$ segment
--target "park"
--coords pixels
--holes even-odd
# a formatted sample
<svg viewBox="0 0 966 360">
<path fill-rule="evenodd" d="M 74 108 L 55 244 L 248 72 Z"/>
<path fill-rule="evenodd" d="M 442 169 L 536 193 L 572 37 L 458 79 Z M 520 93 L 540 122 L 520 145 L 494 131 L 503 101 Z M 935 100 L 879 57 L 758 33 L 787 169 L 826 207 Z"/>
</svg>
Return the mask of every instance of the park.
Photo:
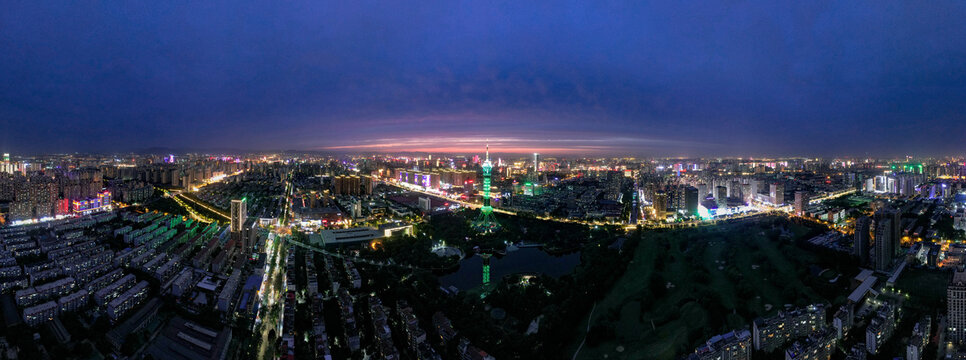
<svg viewBox="0 0 966 360">
<path fill-rule="evenodd" d="M 644 233 L 633 257 L 624 273 L 596 305 L 587 325 L 587 316 L 579 327 L 577 338 L 586 340 L 577 357 L 581 359 L 638 359 L 643 358 L 672 359 L 689 352 L 706 339 L 716 334 L 748 326 L 757 317 L 770 315 L 787 306 L 798 307 L 813 303 L 840 304 L 847 291 L 847 281 L 832 281 L 839 274 L 852 277 L 859 270 L 849 261 L 841 261 L 841 256 L 803 247 L 804 240 L 824 231 L 819 226 L 795 222 L 785 217 L 776 216 L 766 218 L 711 227 Z"/>
</svg>

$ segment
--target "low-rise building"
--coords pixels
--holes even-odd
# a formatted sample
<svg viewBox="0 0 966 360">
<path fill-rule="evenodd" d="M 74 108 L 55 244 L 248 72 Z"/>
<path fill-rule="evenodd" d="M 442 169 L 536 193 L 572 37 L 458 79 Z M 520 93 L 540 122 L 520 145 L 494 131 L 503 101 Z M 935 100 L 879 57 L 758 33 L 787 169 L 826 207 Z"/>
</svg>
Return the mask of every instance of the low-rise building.
<svg viewBox="0 0 966 360">
<path fill-rule="evenodd" d="M 97 305 L 104 305 L 118 297 L 125 291 L 135 284 L 136 278 L 133 274 L 127 274 L 109 285 L 95 292 L 93 297 Z"/>
<path fill-rule="evenodd" d="M 48 301 L 48 302 L 23 309 L 23 321 L 30 326 L 35 326 L 40 325 L 54 318 L 58 312 L 58 304 L 54 301 Z"/>
<path fill-rule="evenodd" d="M 462 338 L 457 348 L 462 360 L 495 360 L 495 357 L 491 356 L 485 351 L 477 347 L 469 342 L 467 338 Z"/>
<path fill-rule="evenodd" d="M 88 291 L 83 289 L 59 298 L 57 302 L 60 312 L 73 312 L 81 309 L 87 306 L 88 302 Z"/>
<path fill-rule="evenodd" d="M 180 297 L 186 293 L 192 286 L 194 284 L 193 280 L 192 269 L 184 269 L 175 279 L 172 283 L 171 288 L 171 294 L 177 297 Z"/>
<path fill-rule="evenodd" d="M 149 289 L 149 285 L 147 281 L 142 281 L 113 300 L 107 305 L 107 313 L 112 321 L 116 321 L 127 312 L 134 308 L 139 304 L 147 297 Z"/>
<path fill-rule="evenodd" d="M 232 331 L 228 327 L 218 330 L 205 327 L 175 316 L 165 327 L 146 349 L 146 353 L 158 359 L 200 359 L 219 360 L 227 357 L 228 348 L 232 338 Z"/>
</svg>

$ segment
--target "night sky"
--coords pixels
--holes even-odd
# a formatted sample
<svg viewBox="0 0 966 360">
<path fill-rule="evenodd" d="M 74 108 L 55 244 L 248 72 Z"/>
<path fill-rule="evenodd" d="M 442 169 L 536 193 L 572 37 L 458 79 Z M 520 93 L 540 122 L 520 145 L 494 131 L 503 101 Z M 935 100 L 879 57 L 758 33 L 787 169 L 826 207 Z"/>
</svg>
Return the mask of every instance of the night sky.
<svg viewBox="0 0 966 360">
<path fill-rule="evenodd" d="M 232 1 L 113 1 L 5 2 L 0 13 L 0 150 L 15 153 L 130 151 L 149 148 L 349 151 L 478 151 L 487 137 L 501 151 L 522 152 L 653 155 L 843 155 L 964 154 L 966 144 L 966 1 L 629 1 L 625 3 L 604 1 Z"/>
</svg>

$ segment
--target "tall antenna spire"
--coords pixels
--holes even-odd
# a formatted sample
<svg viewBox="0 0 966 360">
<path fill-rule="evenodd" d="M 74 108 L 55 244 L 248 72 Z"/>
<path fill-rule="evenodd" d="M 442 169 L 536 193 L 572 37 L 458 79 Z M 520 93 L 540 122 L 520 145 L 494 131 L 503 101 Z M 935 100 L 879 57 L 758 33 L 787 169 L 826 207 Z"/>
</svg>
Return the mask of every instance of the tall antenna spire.
<svg viewBox="0 0 966 360">
<path fill-rule="evenodd" d="M 483 179 L 482 190 L 482 205 L 480 208 L 480 214 L 478 220 L 474 223 L 474 227 L 483 232 L 488 233 L 494 231 L 499 225 L 492 216 L 493 209 L 490 203 L 491 173 L 493 166 L 489 158 L 489 152 L 488 137 L 486 140 L 486 160 L 481 164 Z"/>
</svg>

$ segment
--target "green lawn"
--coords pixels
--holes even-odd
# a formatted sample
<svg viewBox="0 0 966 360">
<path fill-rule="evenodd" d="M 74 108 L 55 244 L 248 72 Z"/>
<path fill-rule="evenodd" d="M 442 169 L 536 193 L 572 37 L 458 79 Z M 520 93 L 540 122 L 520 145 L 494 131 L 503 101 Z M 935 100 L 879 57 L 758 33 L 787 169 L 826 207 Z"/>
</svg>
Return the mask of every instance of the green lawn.
<svg viewBox="0 0 966 360">
<path fill-rule="evenodd" d="M 710 228 L 687 229 L 647 234 L 636 251 L 634 259 L 612 289 L 596 306 L 591 326 L 613 329 L 613 337 L 585 344 L 579 355 L 579 359 L 671 359 L 693 350 L 696 345 L 715 334 L 745 326 L 756 317 L 771 313 L 787 303 L 799 306 L 815 302 L 833 302 L 822 297 L 810 284 L 821 286 L 846 286 L 841 284 L 827 285 L 827 280 L 809 275 L 807 269 L 810 264 L 828 267 L 817 255 L 795 246 L 790 239 L 779 235 L 802 236 L 809 230 L 796 224 L 784 230 L 772 228 L 772 220 L 754 224 L 728 224 Z M 585 317 L 577 338 L 583 339 L 587 323 Z M 766 304 L 771 304 L 771 311 L 766 311 Z"/>
<path fill-rule="evenodd" d="M 946 289 L 952 275 L 950 271 L 942 271 L 919 269 L 908 269 L 898 278 L 895 288 L 903 293 L 910 294 L 909 298 L 906 302 L 907 306 L 925 309 L 945 309 L 944 305 L 947 295 Z"/>
</svg>

